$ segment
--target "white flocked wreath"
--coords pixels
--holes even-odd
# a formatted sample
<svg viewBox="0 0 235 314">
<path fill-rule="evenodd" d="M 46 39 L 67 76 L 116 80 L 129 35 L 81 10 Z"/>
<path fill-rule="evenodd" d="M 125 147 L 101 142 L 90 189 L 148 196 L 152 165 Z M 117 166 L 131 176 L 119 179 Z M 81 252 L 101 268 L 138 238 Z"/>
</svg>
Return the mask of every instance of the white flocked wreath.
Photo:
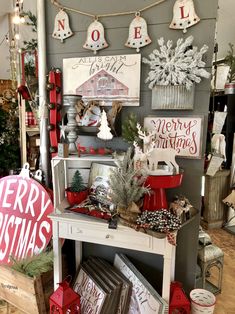
<svg viewBox="0 0 235 314">
<path fill-rule="evenodd" d="M 195 83 L 200 83 L 202 78 L 209 78 L 211 74 L 204 69 L 206 64 L 202 59 L 208 48 L 205 44 L 199 51 L 197 46 L 192 46 L 193 40 L 194 40 L 193 36 L 188 36 L 185 40 L 182 38 L 178 39 L 175 47 L 173 47 L 173 41 L 169 40 L 165 43 L 164 37 L 158 40 L 159 50 L 155 48 L 149 56 L 149 59 L 143 57 L 143 62 L 150 66 L 150 70 L 147 78 L 145 81 L 151 90 L 158 85 L 185 85 L 188 90 Z"/>
</svg>

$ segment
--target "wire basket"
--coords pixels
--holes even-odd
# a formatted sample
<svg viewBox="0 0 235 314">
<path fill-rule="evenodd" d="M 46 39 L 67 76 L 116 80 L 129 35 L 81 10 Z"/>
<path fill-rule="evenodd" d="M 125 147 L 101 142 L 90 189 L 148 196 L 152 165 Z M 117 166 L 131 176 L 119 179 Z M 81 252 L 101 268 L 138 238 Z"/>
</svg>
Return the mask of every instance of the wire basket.
<svg viewBox="0 0 235 314">
<path fill-rule="evenodd" d="M 191 306 L 191 314 L 213 314 L 215 306 L 216 299 L 214 295 L 211 292 L 204 289 L 195 289 L 190 292 Z"/>
</svg>

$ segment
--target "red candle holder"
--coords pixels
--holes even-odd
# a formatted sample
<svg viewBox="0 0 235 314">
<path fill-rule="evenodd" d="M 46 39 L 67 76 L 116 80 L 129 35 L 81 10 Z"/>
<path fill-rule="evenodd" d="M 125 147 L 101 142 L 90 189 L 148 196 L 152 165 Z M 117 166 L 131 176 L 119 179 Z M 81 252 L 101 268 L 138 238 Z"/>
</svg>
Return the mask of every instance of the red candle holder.
<svg viewBox="0 0 235 314">
<path fill-rule="evenodd" d="M 146 210 L 150 211 L 159 210 L 163 208 L 167 209 L 168 205 L 166 196 L 166 192 L 165 190 L 169 188 L 174 188 L 180 186 L 182 182 L 183 177 L 183 173 L 178 173 L 180 174 L 172 175 L 149 175 L 146 180 L 145 185 L 150 187 L 151 189 L 150 194 L 145 194 L 143 207 L 145 211 Z"/>
</svg>

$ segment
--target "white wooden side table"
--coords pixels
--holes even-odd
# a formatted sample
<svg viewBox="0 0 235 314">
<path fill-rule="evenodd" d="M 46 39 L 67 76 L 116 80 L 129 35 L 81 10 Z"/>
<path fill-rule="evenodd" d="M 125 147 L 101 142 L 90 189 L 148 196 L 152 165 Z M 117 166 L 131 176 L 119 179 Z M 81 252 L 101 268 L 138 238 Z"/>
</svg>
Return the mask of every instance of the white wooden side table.
<svg viewBox="0 0 235 314">
<path fill-rule="evenodd" d="M 53 239 L 54 261 L 54 287 L 56 290 L 58 284 L 62 279 L 62 258 L 61 249 L 62 243 L 61 239 L 70 239 L 76 241 L 76 267 L 80 264 L 82 257 L 82 242 L 87 242 L 110 246 L 145 252 L 162 255 L 163 257 L 163 272 L 162 297 L 169 303 L 170 286 L 170 282 L 174 280 L 175 262 L 175 247 L 169 243 L 166 237 L 162 238 L 157 238 L 151 235 L 136 231 L 126 226 L 118 224 L 118 229 L 109 229 L 106 221 L 104 221 L 69 212 L 59 214 L 55 213 L 48 216 L 52 219 L 53 225 Z"/>
</svg>

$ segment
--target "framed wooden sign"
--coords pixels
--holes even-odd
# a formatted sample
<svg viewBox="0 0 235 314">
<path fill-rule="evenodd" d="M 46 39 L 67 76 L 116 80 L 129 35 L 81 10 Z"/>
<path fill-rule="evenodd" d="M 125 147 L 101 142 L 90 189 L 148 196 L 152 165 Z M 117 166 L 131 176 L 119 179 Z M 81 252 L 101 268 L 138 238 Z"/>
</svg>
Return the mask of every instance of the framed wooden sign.
<svg viewBox="0 0 235 314">
<path fill-rule="evenodd" d="M 74 285 L 74 290 L 80 295 L 81 299 L 81 313 L 86 313 L 97 314 L 101 313 L 107 298 L 107 294 L 101 286 L 93 276 L 87 270 L 82 267 L 81 268 L 76 279 L 76 281 Z"/>
<path fill-rule="evenodd" d="M 141 58 L 140 54 L 132 54 L 128 55 L 100 56 L 63 59 L 63 78 L 64 94 L 73 94 L 82 95 L 84 101 L 95 100 L 105 101 L 102 105 L 111 106 L 113 101 L 120 101 L 125 106 L 139 106 L 140 80 L 140 76 Z"/>
<path fill-rule="evenodd" d="M 132 284 L 132 291 L 129 309 L 128 313 L 143 314 L 161 314 L 168 313 L 168 306 L 164 299 L 157 292 L 142 275 L 129 260 L 124 254 L 115 254 L 114 265 Z"/>
<path fill-rule="evenodd" d="M 146 117 L 144 120 L 144 127 L 151 131 L 155 130 L 155 143 L 157 148 L 173 148 L 177 151 L 177 156 L 193 158 L 201 158 L 202 142 L 202 127 L 203 117 L 187 116 L 189 117 Z"/>
</svg>

